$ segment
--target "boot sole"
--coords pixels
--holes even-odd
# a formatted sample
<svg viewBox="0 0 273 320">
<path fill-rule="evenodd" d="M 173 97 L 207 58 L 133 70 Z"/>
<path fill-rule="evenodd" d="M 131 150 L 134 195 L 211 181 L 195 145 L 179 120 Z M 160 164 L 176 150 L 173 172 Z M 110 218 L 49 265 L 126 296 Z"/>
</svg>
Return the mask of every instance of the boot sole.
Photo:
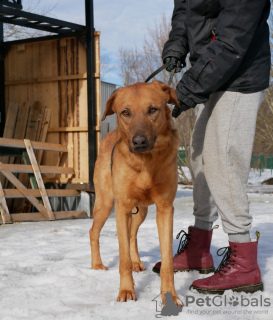
<svg viewBox="0 0 273 320">
<path fill-rule="evenodd" d="M 263 291 L 263 282 L 259 282 L 259 283 L 248 285 L 230 288 L 224 289 L 210 289 L 197 287 L 193 285 L 190 286 L 190 290 L 193 289 L 197 290 L 199 293 L 206 294 L 216 294 L 221 295 L 227 290 L 231 290 L 235 292 L 256 293 L 255 292 L 259 291 Z"/>
<path fill-rule="evenodd" d="M 196 268 L 188 269 L 174 269 L 174 273 L 179 272 L 186 272 L 195 271 L 199 271 L 200 274 L 208 274 L 214 272 L 215 272 L 215 267 L 209 267 L 211 268 L 206 268 L 200 269 Z M 154 267 L 153 267 L 152 271 L 159 274 L 160 272 L 160 268 Z"/>
</svg>

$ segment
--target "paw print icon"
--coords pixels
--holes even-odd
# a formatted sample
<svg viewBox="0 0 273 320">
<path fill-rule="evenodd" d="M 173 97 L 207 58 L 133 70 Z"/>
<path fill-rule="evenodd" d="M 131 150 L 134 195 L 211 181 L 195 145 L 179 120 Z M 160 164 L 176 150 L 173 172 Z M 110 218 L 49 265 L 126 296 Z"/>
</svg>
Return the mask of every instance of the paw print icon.
<svg viewBox="0 0 273 320">
<path fill-rule="evenodd" d="M 237 297 L 231 296 L 233 297 L 229 298 L 229 302 L 228 303 L 233 306 L 235 306 L 239 305 L 239 298 Z"/>
</svg>

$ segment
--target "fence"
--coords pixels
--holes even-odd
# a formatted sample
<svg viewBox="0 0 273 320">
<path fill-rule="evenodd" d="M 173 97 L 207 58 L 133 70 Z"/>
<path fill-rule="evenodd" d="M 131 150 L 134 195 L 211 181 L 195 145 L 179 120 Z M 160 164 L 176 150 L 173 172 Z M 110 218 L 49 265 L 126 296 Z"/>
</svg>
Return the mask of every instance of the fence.
<svg viewBox="0 0 273 320">
<path fill-rule="evenodd" d="M 253 155 L 251 161 L 251 168 L 259 170 L 261 176 L 261 172 L 265 169 L 270 169 L 272 174 L 273 170 L 273 155 L 271 154 L 269 155 Z"/>
</svg>

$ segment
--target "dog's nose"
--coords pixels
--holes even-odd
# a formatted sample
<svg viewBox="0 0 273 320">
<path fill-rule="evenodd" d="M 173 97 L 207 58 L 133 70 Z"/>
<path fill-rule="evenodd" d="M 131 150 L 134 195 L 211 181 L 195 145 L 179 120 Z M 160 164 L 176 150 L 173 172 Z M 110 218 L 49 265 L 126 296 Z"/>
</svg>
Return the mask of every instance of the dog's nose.
<svg viewBox="0 0 273 320">
<path fill-rule="evenodd" d="M 132 141 L 135 147 L 138 148 L 143 148 L 147 146 L 148 144 L 148 140 L 146 136 L 144 135 L 137 135 L 133 137 Z"/>
</svg>

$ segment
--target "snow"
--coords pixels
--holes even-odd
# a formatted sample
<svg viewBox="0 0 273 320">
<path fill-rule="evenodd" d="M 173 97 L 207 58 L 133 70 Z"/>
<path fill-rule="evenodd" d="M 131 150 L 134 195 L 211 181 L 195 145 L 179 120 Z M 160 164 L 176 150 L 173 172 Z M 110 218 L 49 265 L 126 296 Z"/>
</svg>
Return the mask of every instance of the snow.
<svg viewBox="0 0 273 320">
<path fill-rule="evenodd" d="M 260 185 L 265 181 L 272 177 L 273 177 L 273 170 L 271 169 L 258 170 L 256 169 L 251 169 L 250 172 L 248 182 L 248 186 L 253 185 L 255 186 Z"/>
<path fill-rule="evenodd" d="M 101 235 L 101 253 L 104 264 L 109 267 L 108 271 L 91 270 L 90 263 L 89 229 L 93 220 L 78 220 L 26 223 L 0 226 L 0 320 L 7 320 L 47 320 L 56 319 L 61 320 L 98 319 L 154 319 L 160 312 L 159 301 L 152 301 L 160 292 L 160 277 L 152 271 L 152 267 L 160 258 L 160 253 L 154 206 L 150 206 L 147 218 L 139 230 L 138 241 L 141 258 L 147 269 L 141 273 L 134 273 L 135 289 L 138 300 L 125 303 L 116 302 L 119 284 L 119 264 L 115 217 L 114 211 L 103 228 Z M 258 251 L 259 263 L 262 273 L 265 290 L 251 295 L 228 291 L 222 298 L 218 296 L 214 303 L 224 303 L 224 297 L 227 305 L 217 306 L 206 300 L 215 297 L 190 292 L 189 287 L 193 280 L 206 276 L 197 272 L 175 273 L 175 284 L 178 295 L 184 302 L 196 301 L 185 306 L 177 318 L 186 320 L 207 319 L 231 319 L 273 319 L 273 279 L 271 274 L 273 267 L 272 219 L 273 209 L 273 193 L 249 193 L 250 213 L 253 217 L 253 227 L 250 235 L 255 239 L 255 231 L 259 230 L 261 234 Z M 187 227 L 193 223 L 192 209 L 193 205 L 192 188 L 179 185 L 175 201 L 174 228 L 174 254 L 180 241 L 175 239 L 177 233 L 183 228 L 187 232 Z M 216 267 L 223 258 L 216 255 L 217 249 L 228 245 L 227 236 L 222 229 L 220 220 L 218 219 L 219 229 L 214 230 L 211 249 Z M 260 181 L 252 177 L 257 187 Z"/>
</svg>

